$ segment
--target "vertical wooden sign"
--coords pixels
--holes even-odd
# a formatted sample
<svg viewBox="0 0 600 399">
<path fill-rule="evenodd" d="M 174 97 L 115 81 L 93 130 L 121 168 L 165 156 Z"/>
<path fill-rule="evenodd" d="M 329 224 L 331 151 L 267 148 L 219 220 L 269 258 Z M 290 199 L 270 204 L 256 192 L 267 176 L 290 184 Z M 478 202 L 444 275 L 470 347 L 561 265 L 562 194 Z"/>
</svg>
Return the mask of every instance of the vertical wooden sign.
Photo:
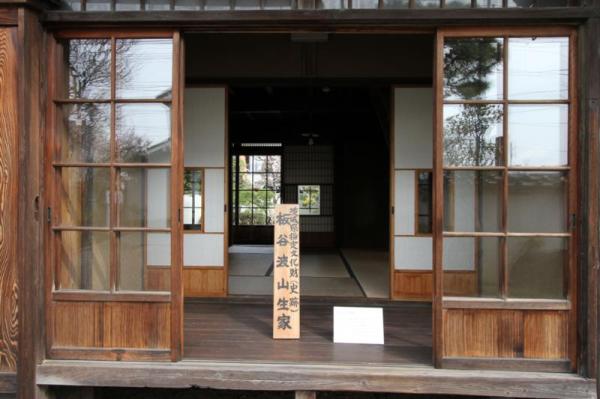
<svg viewBox="0 0 600 399">
<path fill-rule="evenodd" d="M 298 205 L 292 204 L 282 204 L 277 206 L 275 210 L 274 231 L 273 295 L 273 339 L 298 339 L 300 335 L 300 247 L 299 214 Z"/>
</svg>

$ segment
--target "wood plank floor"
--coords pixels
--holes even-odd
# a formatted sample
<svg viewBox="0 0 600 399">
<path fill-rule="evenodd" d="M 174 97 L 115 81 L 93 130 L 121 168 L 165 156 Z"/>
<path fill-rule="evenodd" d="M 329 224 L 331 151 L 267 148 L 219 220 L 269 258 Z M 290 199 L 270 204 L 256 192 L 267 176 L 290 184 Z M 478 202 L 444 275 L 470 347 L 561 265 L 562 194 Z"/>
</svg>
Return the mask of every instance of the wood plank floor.
<svg viewBox="0 0 600 399">
<path fill-rule="evenodd" d="M 185 306 L 185 317 L 184 358 L 189 359 L 253 361 L 270 362 L 282 361 L 327 363 L 431 366 L 432 346 L 431 306 L 427 304 L 399 303 L 380 303 L 384 308 L 385 334 L 385 345 L 334 344 L 332 340 L 333 334 L 333 301 L 304 301 L 302 307 L 301 340 L 277 341 L 272 339 L 272 309 L 270 304 L 257 302 L 250 303 L 239 300 L 232 302 L 226 301 L 188 301 Z M 341 301 L 337 305 L 352 306 L 356 304 Z"/>
</svg>

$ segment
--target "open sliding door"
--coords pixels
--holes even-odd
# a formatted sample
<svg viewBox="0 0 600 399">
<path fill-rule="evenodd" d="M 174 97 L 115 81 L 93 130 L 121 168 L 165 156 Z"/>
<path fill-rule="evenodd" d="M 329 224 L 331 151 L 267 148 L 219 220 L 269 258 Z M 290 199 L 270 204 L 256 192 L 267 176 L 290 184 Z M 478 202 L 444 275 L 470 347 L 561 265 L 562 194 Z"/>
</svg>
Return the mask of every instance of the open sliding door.
<svg viewBox="0 0 600 399">
<path fill-rule="evenodd" d="M 57 33 L 51 46 L 47 152 L 48 221 L 47 236 L 47 350 L 49 358 L 62 359 L 133 360 L 177 360 L 181 355 L 182 335 L 181 234 L 182 162 L 181 131 L 182 45 L 178 31 L 75 32 Z"/>
<path fill-rule="evenodd" d="M 436 367 L 570 371 L 576 368 L 576 237 L 577 205 L 576 151 L 575 32 L 566 28 L 453 29 L 438 30 L 436 50 L 436 117 L 434 147 L 434 252 L 434 340 Z M 461 294 L 450 288 L 455 270 L 460 268 L 474 270 L 473 285 Z"/>
</svg>

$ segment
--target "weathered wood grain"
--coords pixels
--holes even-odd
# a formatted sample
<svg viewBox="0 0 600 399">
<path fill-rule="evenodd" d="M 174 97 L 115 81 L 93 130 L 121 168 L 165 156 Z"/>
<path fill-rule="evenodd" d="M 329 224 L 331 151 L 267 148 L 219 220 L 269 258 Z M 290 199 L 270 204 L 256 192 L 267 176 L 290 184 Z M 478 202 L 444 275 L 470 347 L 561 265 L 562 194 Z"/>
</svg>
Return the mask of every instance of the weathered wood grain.
<svg viewBox="0 0 600 399">
<path fill-rule="evenodd" d="M 17 109 L 16 28 L 1 28 L 0 33 L 0 371 L 16 371 L 18 320 L 17 306 L 18 292 L 16 267 L 17 245 L 17 214 L 19 182 L 18 169 L 18 150 Z"/>
<path fill-rule="evenodd" d="M 567 398 L 574 399 L 595 398 L 595 382 L 573 374 L 500 371 L 444 370 L 431 367 L 409 367 L 306 364 L 287 362 L 273 364 L 250 362 L 187 361 L 176 363 L 151 364 L 147 363 L 61 361 L 47 361 L 38 367 L 38 383 L 45 385 L 185 388 L 192 387 L 203 387 L 219 389 L 282 390 L 353 391 L 458 395 L 491 396 L 521 398 Z"/>
</svg>

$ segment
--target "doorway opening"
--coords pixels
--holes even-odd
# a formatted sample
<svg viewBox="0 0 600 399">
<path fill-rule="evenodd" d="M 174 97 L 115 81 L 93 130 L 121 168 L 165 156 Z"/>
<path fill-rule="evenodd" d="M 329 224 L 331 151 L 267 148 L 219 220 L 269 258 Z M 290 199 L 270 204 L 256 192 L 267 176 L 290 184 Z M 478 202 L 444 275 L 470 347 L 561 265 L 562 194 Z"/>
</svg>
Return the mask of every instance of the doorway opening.
<svg viewBox="0 0 600 399">
<path fill-rule="evenodd" d="M 390 258 L 394 170 L 392 155 L 395 84 L 431 86 L 432 35 L 264 34 L 191 34 L 186 36 L 186 86 L 184 100 L 184 236 L 185 358 L 269 361 L 302 361 L 431 365 L 431 305 L 427 302 L 392 301 L 393 263 Z M 297 203 L 300 209 L 301 277 L 302 307 L 301 340 L 290 342 L 272 340 L 273 218 L 276 204 Z M 384 308 L 385 345 L 345 345 L 333 343 L 333 306 L 376 306 Z M 414 53 L 410 64 L 402 54 Z"/>
</svg>

